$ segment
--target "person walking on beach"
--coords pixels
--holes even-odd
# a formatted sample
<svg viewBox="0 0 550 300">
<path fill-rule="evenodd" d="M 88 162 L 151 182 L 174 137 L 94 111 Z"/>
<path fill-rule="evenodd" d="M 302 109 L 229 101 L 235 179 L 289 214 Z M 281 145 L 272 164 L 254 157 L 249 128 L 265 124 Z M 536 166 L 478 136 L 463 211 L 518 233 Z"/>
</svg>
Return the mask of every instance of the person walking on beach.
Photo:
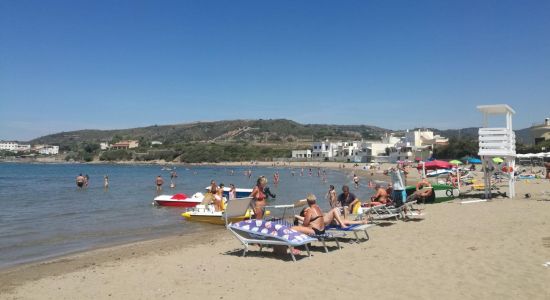
<svg viewBox="0 0 550 300">
<path fill-rule="evenodd" d="M 392 200 L 396 208 L 401 207 L 405 203 L 406 199 L 405 186 L 405 182 L 404 178 L 405 174 L 404 170 L 399 166 L 396 168 L 391 168 L 387 171 L 383 173 L 391 177 L 392 187 Z"/>
<path fill-rule="evenodd" d="M 76 178 L 76 184 L 79 189 L 82 189 L 84 185 L 85 181 L 85 177 L 81 174 L 79 174 Z"/>
<path fill-rule="evenodd" d="M 104 175 L 104 189 L 107 190 L 109 186 L 109 177 L 106 175 Z"/>
<path fill-rule="evenodd" d="M 161 175 L 158 175 L 155 180 L 156 188 L 157 193 L 160 193 L 162 190 L 162 185 L 164 184 L 164 180 Z"/>
</svg>

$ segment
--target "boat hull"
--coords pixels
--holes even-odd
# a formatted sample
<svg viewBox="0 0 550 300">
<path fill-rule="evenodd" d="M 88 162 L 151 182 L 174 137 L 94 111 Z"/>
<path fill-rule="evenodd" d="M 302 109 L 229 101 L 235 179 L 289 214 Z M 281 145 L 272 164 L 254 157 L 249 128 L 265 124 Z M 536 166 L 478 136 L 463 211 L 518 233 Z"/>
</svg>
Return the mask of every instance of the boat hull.
<svg viewBox="0 0 550 300">
<path fill-rule="evenodd" d="M 194 207 L 200 203 L 201 202 L 193 202 L 178 200 L 171 201 L 169 200 L 155 200 L 155 204 L 159 206 L 174 207 L 179 207 L 190 208 Z"/>
<path fill-rule="evenodd" d="M 190 221 L 206 223 L 217 225 L 224 225 L 225 221 L 222 216 L 218 215 L 201 215 L 191 214 L 187 212 L 186 213 L 182 213 L 182 215 L 186 220 Z M 231 218 L 230 221 L 232 223 L 239 222 L 249 218 L 248 216 L 243 216 L 241 217 Z"/>
</svg>

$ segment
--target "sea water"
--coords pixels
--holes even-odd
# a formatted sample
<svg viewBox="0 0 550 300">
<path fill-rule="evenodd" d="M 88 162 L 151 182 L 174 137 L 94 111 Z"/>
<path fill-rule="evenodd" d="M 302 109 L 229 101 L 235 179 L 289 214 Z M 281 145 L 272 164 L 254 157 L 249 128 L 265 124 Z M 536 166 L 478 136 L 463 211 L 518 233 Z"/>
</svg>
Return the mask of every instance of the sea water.
<svg viewBox="0 0 550 300">
<path fill-rule="evenodd" d="M 329 184 L 335 185 L 338 192 L 344 184 L 352 185 L 352 174 L 326 169 L 326 182 L 314 167 L 311 177 L 307 167 L 304 171 L 304 176 L 300 176 L 301 170 L 297 168 L 293 171 L 287 167 L 225 167 L 179 166 L 175 170 L 178 175 L 175 189 L 170 188 L 170 171 L 162 170 L 160 165 L 34 164 L 0 163 L 0 268 L 49 258 L 99 247 L 175 234 L 182 234 L 210 229 L 213 225 L 189 222 L 180 217 L 185 208 L 157 207 L 151 205 L 156 194 L 155 179 L 160 174 L 165 180 L 162 194 L 186 193 L 189 197 L 196 192 L 203 192 L 213 179 L 228 186 L 231 182 L 239 188 L 252 188 L 258 176 L 263 175 L 268 178 L 270 188 L 277 198 L 268 205 L 289 204 L 305 197 L 307 193 L 315 193 L 321 207 L 325 209 L 329 206 L 325 198 Z M 358 190 L 350 189 L 361 199 L 367 199 L 372 193 L 364 180 Z M 77 189 L 75 179 L 78 174 L 88 175 L 90 179 L 88 188 Z M 273 184 L 273 175 L 277 170 L 281 176 L 278 186 Z M 103 179 L 106 174 L 109 178 L 109 188 L 104 190 Z M 244 175 L 249 168 L 253 172 L 250 178 Z"/>
</svg>

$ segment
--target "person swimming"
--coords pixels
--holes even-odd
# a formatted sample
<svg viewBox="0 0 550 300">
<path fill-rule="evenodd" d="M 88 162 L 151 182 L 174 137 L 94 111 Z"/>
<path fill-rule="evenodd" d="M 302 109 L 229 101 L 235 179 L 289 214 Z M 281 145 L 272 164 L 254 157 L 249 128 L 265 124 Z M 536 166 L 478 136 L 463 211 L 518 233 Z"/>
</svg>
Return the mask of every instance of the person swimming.
<svg viewBox="0 0 550 300">
<path fill-rule="evenodd" d="M 85 177 L 80 173 L 76 178 L 76 184 L 79 189 L 82 189 L 85 183 Z"/>
</svg>

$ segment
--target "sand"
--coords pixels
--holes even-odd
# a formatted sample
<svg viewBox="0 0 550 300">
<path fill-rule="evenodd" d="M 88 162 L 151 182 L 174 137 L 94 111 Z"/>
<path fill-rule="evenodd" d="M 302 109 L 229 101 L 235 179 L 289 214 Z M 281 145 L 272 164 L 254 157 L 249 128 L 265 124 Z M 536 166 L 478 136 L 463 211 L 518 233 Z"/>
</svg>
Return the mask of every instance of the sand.
<svg viewBox="0 0 550 300">
<path fill-rule="evenodd" d="M 344 242 L 341 251 L 333 247 L 327 255 L 319 246 L 313 247 L 312 257 L 300 256 L 297 263 L 292 262 L 289 255 L 277 256 L 266 250 L 261 254 L 256 247 L 245 257 L 241 257 L 241 245 L 229 232 L 222 228 L 200 234 L 177 236 L 86 252 L 46 262 L 26 265 L 0 271 L 0 299 L 180 299 L 185 298 L 198 299 L 288 298 L 358 299 L 369 298 L 394 299 L 550 299 L 550 268 L 542 265 L 550 260 L 550 182 L 546 180 L 518 181 L 516 199 L 495 199 L 488 202 L 460 204 L 464 199 L 425 206 L 425 219 L 418 221 L 399 221 L 369 229 L 371 240 L 358 243 Z M 533 197 L 528 199 L 521 198 L 524 193 L 531 193 Z"/>
</svg>

